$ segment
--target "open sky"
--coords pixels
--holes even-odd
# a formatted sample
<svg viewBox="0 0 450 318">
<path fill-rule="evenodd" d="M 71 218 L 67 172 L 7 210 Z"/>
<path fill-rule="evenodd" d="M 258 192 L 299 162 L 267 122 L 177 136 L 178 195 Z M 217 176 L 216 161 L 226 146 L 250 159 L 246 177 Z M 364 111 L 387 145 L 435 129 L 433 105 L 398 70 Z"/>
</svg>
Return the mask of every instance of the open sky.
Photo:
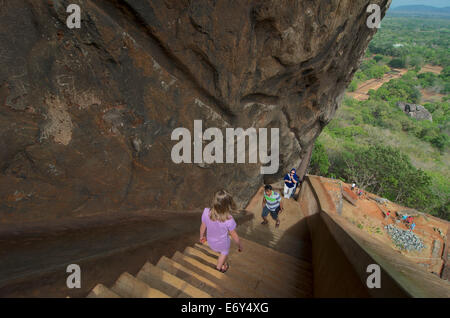
<svg viewBox="0 0 450 318">
<path fill-rule="evenodd" d="M 426 5 L 438 7 L 443 7 L 450 6 L 450 0 L 392 0 L 392 2 L 391 7 L 394 8 L 399 6 L 408 5 Z"/>
</svg>

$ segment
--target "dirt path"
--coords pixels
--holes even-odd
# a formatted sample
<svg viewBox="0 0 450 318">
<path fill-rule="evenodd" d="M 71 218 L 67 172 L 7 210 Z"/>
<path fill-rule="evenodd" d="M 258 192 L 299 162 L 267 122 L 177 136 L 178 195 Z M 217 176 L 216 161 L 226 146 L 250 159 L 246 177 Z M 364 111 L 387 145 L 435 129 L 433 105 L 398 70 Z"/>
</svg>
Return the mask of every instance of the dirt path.
<svg viewBox="0 0 450 318">
<path fill-rule="evenodd" d="M 393 79 L 399 78 L 403 76 L 407 71 L 407 69 L 392 69 L 393 73 L 386 73 L 382 79 L 371 79 L 360 84 L 355 92 L 348 92 L 347 94 L 352 97 L 358 100 L 367 100 L 369 97 L 368 92 L 371 88 L 375 90 L 379 88 L 385 83 Z M 425 64 L 422 68 L 419 74 L 429 72 L 439 75 L 443 69 L 441 66 L 436 66 L 429 64 Z M 433 101 L 436 99 L 440 100 L 444 95 L 436 93 L 437 94 L 423 90 L 421 91 L 424 96 L 422 102 Z"/>
<path fill-rule="evenodd" d="M 432 91 L 425 89 L 421 89 L 420 91 L 422 95 L 421 102 L 422 104 L 428 102 L 439 102 L 443 100 L 441 99 L 447 95 L 442 94 Z"/>
<path fill-rule="evenodd" d="M 347 94 L 352 97 L 358 100 L 367 100 L 369 97 L 368 93 L 371 88 L 375 90 L 381 87 L 385 83 L 390 81 L 390 80 L 402 77 L 407 71 L 407 69 L 392 69 L 393 73 L 388 73 L 384 75 L 382 79 L 371 79 L 365 82 L 360 84 L 355 92 L 348 92 Z"/>
<path fill-rule="evenodd" d="M 429 72 L 439 75 L 442 71 L 444 69 L 440 66 L 438 66 L 427 64 L 422 67 L 420 72 L 419 73 L 419 74 Z"/>
<path fill-rule="evenodd" d="M 445 95 L 428 89 L 421 89 L 422 99 L 421 98 L 421 103 L 430 102 L 440 102 Z M 440 66 L 439 66 L 427 64 L 422 67 L 422 68 L 419 74 L 429 72 L 439 75 L 442 71 L 444 69 Z"/>
</svg>

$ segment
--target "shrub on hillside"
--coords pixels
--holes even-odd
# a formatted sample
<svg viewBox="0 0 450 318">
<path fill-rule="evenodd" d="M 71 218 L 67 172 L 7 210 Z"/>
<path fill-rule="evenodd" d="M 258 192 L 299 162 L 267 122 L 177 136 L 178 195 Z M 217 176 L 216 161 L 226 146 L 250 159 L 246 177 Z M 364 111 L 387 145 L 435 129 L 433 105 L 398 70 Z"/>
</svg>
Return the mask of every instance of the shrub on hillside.
<svg viewBox="0 0 450 318">
<path fill-rule="evenodd" d="M 375 55 L 377 56 L 374 56 L 374 60 L 378 63 L 379 61 L 383 60 L 383 56 L 379 55 Z"/>
<path fill-rule="evenodd" d="M 390 80 L 390 81 L 384 84 L 377 90 L 369 90 L 369 95 L 371 99 L 382 99 L 380 100 L 395 102 L 400 101 L 418 104 L 421 98 L 421 93 L 417 87 L 417 83 L 412 74 L 406 77 L 406 73 L 403 78 Z"/>
<path fill-rule="evenodd" d="M 394 58 L 387 64 L 391 67 L 396 68 L 405 68 L 406 66 L 406 59 L 404 58 Z"/>
<path fill-rule="evenodd" d="M 357 90 L 358 84 L 356 80 L 354 78 L 350 84 L 348 88 L 348 91 L 353 92 L 355 92 Z"/>
<path fill-rule="evenodd" d="M 419 74 L 418 77 L 420 85 L 424 88 L 433 87 L 435 84 L 438 77 L 438 76 L 430 72 L 426 72 L 426 73 Z"/>
<path fill-rule="evenodd" d="M 309 173 L 311 174 L 320 175 L 324 176 L 328 174 L 328 171 L 330 164 L 324 145 L 317 140 L 314 146 L 314 147 L 311 158 L 309 169 Z"/>
<path fill-rule="evenodd" d="M 363 188 L 378 195 L 385 197 L 395 202 L 420 209 L 425 209 L 429 200 L 433 195 L 430 190 L 431 178 L 423 171 L 414 167 L 407 156 L 399 152 L 400 151 L 389 146 L 381 145 L 362 147 L 355 146 L 351 149 L 342 152 L 338 155 L 333 157 L 329 172 L 348 180 L 354 180 Z"/>
</svg>

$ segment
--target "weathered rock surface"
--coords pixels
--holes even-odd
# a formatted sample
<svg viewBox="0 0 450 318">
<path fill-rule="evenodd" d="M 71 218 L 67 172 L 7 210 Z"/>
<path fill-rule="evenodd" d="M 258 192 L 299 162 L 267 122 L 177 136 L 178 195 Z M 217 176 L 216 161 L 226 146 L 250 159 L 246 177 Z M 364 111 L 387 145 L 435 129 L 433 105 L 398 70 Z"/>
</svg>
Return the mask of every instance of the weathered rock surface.
<svg viewBox="0 0 450 318">
<path fill-rule="evenodd" d="M 299 1 L 277 0 L 243 1 L 126 0 L 75 1 L 81 6 L 81 29 L 69 29 L 66 25 L 68 0 L 28 1 L 0 1 L 0 223 L 41 220 L 139 209 L 162 210 L 190 210 L 204 207 L 215 190 L 224 187 L 233 193 L 239 203 L 244 204 L 264 181 L 273 182 L 292 167 L 304 167 L 314 140 L 334 115 L 346 87 L 357 69 L 369 42 L 376 31 L 366 26 L 368 4 L 380 4 L 383 17 L 391 0 L 335 0 Z M 194 119 L 203 119 L 203 127 L 233 128 L 264 127 L 280 129 L 280 167 L 276 175 L 260 175 L 260 164 L 174 164 L 171 159 L 171 132 L 178 127 L 185 127 L 192 131 Z"/>
<path fill-rule="evenodd" d="M 432 116 L 430 112 L 423 106 L 409 103 L 402 102 L 398 102 L 397 105 L 403 112 L 413 118 L 415 118 L 418 120 L 427 120 L 432 121 Z"/>
</svg>

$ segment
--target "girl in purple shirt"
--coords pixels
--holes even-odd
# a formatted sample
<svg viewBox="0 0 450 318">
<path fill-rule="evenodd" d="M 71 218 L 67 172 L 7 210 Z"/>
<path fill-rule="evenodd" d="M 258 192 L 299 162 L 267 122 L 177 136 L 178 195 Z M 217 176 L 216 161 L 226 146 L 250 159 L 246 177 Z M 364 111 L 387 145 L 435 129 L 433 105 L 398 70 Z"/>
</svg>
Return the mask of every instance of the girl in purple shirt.
<svg viewBox="0 0 450 318">
<path fill-rule="evenodd" d="M 231 195 L 226 190 L 221 190 L 215 193 L 211 208 L 205 208 L 202 215 L 202 223 L 200 229 L 200 242 L 204 243 L 207 239 L 209 247 L 215 251 L 220 253 L 217 264 L 216 269 L 224 273 L 228 270 L 229 265 L 226 261 L 230 246 L 230 242 L 229 233 L 238 246 L 240 251 L 242 251 L 242 246 L 240 242 L 239 237 L 235 230 L 236 226 L 236 223 L 231 214 L 231 211 L 235 210 L 236 205 Z"/>
</svg>

